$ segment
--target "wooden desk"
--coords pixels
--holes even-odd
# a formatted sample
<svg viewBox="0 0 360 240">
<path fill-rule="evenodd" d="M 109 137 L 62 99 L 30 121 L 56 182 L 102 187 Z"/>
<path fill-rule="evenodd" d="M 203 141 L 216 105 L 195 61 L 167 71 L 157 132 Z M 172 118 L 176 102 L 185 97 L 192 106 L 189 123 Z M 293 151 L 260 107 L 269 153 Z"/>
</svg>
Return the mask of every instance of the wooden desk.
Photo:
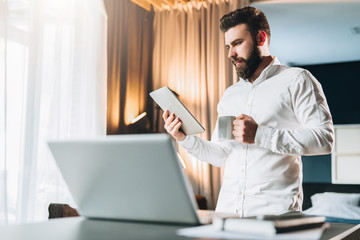
<svg viewBox="0 0 360 240">
<path fill-rule="evenodd" d="M 195 239 L 178 236 L 175 231 L 186 226 L 165 225 L 116 221 L 89 220 L 82 217 L 74 217 L 72 218 L 56 219 L 46 222 L 26 224 L 4 226 L 0 227 L 1 239 L 21 240 L 25 239 L 48 240 L 117 240 L 121 239 L 128 240 L 166 240 L 189 239 Z M 333 223 L 330 229 L 325 232 L 321 240 L 330 239 L 338 235 L 355 226 L 355 225 L 339 223 Z M 344 237 L 339 239 L 360 239 L 360 228 L 355 232 Z M 203 237 L 201 240 L 205 240 Z"/>
</svg>

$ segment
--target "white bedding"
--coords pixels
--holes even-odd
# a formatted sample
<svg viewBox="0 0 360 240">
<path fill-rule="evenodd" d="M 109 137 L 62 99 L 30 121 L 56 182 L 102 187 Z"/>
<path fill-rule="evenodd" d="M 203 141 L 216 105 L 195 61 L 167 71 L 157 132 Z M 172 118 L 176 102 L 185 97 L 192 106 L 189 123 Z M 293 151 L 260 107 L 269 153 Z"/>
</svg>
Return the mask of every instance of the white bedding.
<svg viewBox="0 0 360 240">
<path fill-rule="evenodd" d="M 342 193 L 332 193 L 327 192 L 321 193 L 316 194 L 311 197 L 312 207 L 304 211 L 305 214 L 314 215 L 321 215 L 329 217 L 347 219 L 353 219 L 360 220 L 360 194 L 350 193 L 352 194 Z"/>
</svg>

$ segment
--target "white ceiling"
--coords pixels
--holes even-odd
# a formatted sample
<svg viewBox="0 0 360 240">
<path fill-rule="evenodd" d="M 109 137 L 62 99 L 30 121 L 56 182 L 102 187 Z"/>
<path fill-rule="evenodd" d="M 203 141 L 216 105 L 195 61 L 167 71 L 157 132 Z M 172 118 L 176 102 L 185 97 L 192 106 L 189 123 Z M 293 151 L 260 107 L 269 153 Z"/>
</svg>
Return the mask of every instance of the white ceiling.
<svg viewBox="0 0 360 240">
<path fill-rule="evenodd" d="M 274 0 L 258 1 L 250 4 L 260 9 L 266 14 L 270 25 L 271 33 L 271 41 L 270 46 L 271 54 L 277 56 L 283 64 L 292 65 L 308 65 L 339 62 L 360 61 L 360 0 Z M 354 34 L 352 28 L 356 28 L 358 34 Z"/>
</svg>

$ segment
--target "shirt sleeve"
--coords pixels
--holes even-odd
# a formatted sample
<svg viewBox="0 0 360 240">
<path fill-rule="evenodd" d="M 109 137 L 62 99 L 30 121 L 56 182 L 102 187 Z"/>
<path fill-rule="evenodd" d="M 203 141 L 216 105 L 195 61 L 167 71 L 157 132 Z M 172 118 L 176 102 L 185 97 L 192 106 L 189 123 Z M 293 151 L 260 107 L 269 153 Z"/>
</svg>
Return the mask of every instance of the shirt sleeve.
<svg viewBox="0 0 360 240">
<path fill-rule="evenodd" d="M 216 142 L 204 140 L 204 139 L 195 135 L 187 135 L 184 140 L 177 142 L 192 155 L 200 160 L 207 162 L 212 165 L 219 167 L 223 166 L 227 158 L 231 151 L 230 147 L 226 146 L 226 143 Z M 216 135 L 217 128 L 216 126 L 214 131 L 212 139 L 217 139 Z"/>
<path fill-rule="evenodd" d="M 332 119 L 326 99 L 320 84 L 308 71 L 304 70 L 299 73 L 295 78 L 290 88 L 291 96 L 291 103 L 296 117 L 301 125 L 300 129 L 278 129 L 259 125 L 255 137 L 255 144 L 261 147 L 267 148 L 276 153 L 294 155 L 318 155 L 331 153 L 334 139 L 334 133 Z"/>
</svg>

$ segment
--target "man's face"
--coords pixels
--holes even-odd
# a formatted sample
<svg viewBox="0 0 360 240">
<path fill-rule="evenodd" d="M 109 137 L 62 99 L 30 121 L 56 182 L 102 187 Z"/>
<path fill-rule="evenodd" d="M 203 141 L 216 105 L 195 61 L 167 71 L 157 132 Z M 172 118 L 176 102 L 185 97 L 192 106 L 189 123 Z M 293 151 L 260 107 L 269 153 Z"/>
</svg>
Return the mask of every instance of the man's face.
<svg viewBox="0 0 360 240">
<path fill-rule="evenodd" d="M 254 73 L 258 67 L 261 61 L 261 55 L 256 43 L 254 42 L 250 32 L 247 29 L 246 24 L 239 24 L 225 32 L 225 39 L 226 47 L 228 50 L 228 56 L 232 61 L 235 67 L 239 77 L 245 79 L 249 79 Z"/>
</svg>

